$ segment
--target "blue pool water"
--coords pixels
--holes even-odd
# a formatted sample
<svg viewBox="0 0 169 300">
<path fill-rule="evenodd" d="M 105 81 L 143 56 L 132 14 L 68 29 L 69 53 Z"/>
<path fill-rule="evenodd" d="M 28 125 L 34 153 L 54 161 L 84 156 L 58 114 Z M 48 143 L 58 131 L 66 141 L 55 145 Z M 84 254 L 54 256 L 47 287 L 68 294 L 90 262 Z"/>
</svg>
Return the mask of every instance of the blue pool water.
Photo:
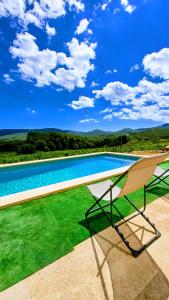
<svg viewBox="0 0 169 300">
<path fill-rule="evenodd" d="M 130 157 L 123 155 L 99 154 L 101 155 L 95 155 L 77 158 L 73 158 L 53 161 L 47 162 L 42 162 L 31 164 L 17 166 L 5 167 L 0 168 L 0 196 L 3 196 L 35 188 L 40 187 L 73 179 L 89 175 L 131 165 L 133 163 L 139 158 L 137 157 Z"/>
</svg>

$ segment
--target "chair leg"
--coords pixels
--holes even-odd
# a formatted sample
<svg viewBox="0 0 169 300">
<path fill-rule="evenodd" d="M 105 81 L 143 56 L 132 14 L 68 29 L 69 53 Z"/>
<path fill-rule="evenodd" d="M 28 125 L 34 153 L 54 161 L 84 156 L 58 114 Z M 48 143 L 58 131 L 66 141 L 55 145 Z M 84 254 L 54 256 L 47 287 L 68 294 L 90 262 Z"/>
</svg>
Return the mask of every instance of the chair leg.
<svg viewBox="0 0 169 300">
<path fill-rule="evenodd" d="M 128 202 L 133 206 L 138 213 L 135 215 L 126 219 L 122 222 L 121 222 L 117 225 L 113 225 L 113 227 L 119 235 L 127 247 L 131 252 L 134 257 L 136 257 L 142 253 L 143 251 L 144 250 L 149 246 L 156 240 L 161 236 L 161 233 L 157 230 L 155 226 L 144 213 L 145 208 L 143 211 L 142 211 L 137 208 L 128 198 L 129 197 L 125 197 Z M 129 243 L 129 241 L 125 238 L 123 234 L 120 230 L 119 227 L 123 224 L 134 218 L 134 217 L 138 215 L 141 215 L 152 228 L 153 228 L 154 232 L 154 237 L 150 239 L 147 243 L 141 246 L 140 248 L 136 249 L 132 248 Z M 146 206 L 145 207 L 146 209 Z"/>
<path fill-rule="evenodd" d="M 90 214 L 94 212 L 99 211 L 99 210 L 103 212 L 107 218 L 110 223 L 112 224 L 112 215 L 111 217 L 111 218 L 110 218 L 104 209 L 106 207 L 111 206 L 111 205 L 110 201 L 108 204 L 102 205 L 100 204 L 100 200 L 102 199 L 97 199 L 94 197 L 92 198 L 94 198 L 96 202 L 86 211 L 85 215 L 86 219 L 89 215 Z M 94 208 L 94 207 L 98 205 L 100 207 Z"/>
<path fill-rule="evenodd" d="M 150 245 L 157 239 L 161 236 L 160 232 L 156 229 L 155 225 L 150 221 L 148 217 L 145 216 L 144 212 L 146 208 L 146 189 L 144 186 L 144 205 L 143 210 L 139 210 L 129 199 L 126 195 L 125 197 L 126 199 L 130 204 L 130 205 L 134 207 L 134 208 L 137 212 L 138 213 L 133 216 L 129 217 L 128 219 L 124 219 L 124 216 L 122 216 L 121 212 L 118 210 L 114 203 L 118 200 L 118 198 L 103 206 L 100 203 L 100 199 L 98 200 L 95 199 L 96 203 L 93 204 L 87 211 L 85 215 L 87 220 L 89 214 L 96 211 L 101 210 L 105 215 L 109 221 L 111 225 L 116 231 L 119 235 L 120 237 L 127 247 L 131 252 L 134 257 L 136 257 L 141 254 L 143 250 L 144 250 Z M 140 215 L 141 215 L 153 229 L 154 231 L 154 237 L 147 242 L 146 244 L 142 245 L 139 249 L 135 249 L 130 246 L 129 241 L 125 238 L 123 234 L 120 230 L 119 228 L 122 224 L 126 223 L 130 220 L 139 215 Z M 124 221 L 120 222 L 118 225 L 114 224 L 113 225 L 112 214 L 112 208 L 114 207 L 120 216 Z M 111 217 L 110 218 L 104 209 L 104 208 L 108 206 L 110 206 Z M 94 209 L 95 205 L 99 205 L 99 207 Z"/>
</svg>

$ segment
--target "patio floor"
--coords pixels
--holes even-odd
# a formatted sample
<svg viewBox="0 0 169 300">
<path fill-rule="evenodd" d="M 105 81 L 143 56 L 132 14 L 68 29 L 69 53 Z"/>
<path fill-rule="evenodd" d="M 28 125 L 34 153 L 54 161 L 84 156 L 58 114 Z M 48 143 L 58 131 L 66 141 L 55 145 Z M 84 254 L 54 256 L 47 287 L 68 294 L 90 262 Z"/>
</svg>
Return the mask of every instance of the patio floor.
<svg viewBox="0 0 169 300">
<path fill-rule="evenodd" d="M 110 227 L 87 239 L 75 247 L 73 251 L 51 264 L 9 288 L 0 293 L 0 300 L 9 300 L 13 299 L 18 300 L 76 300 L 101 300 L 118 299 L 116 300 L 127 299 L 143 299 L 162 300 L 169 299 L 169 194 L 156 200 L 148 205 L 146 213 L 155 224 L 161 233 L 161 237 L 137 258 L 133 258 L 114 230 Z M 133 221 L 123 226 L 123 230 L 129 238 L 132 245 L 139 246 L 140 240 L 144 242 L 150 237 L 151 233 L 147 225 L 144 224 L 140 217 L 136 217 Z"/>
</svg>

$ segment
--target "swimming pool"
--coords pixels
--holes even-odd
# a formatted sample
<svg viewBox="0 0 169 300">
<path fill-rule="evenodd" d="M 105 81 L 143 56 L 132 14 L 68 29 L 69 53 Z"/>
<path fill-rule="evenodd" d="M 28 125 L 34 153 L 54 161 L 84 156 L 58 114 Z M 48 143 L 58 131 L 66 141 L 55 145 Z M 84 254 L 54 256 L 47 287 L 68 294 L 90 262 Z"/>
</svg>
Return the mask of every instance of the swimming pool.
<svg viewBox="0 0 169 300">
<path fill-rule="evenodd" d="M 117 169 L 125 167 L 130 165 L 140 158 L 139 157 L 133 156 L 110 154 L 104 153 L 106 154 L 88 155 L 84 155 L 80 157 L 72 158 L 59 159 L 45 162 L 31 163 L 5 167 L 0 167 L 0 195 L 1 197 L 46 186 L 67 181 L 78 178 Z"/>
</svg>

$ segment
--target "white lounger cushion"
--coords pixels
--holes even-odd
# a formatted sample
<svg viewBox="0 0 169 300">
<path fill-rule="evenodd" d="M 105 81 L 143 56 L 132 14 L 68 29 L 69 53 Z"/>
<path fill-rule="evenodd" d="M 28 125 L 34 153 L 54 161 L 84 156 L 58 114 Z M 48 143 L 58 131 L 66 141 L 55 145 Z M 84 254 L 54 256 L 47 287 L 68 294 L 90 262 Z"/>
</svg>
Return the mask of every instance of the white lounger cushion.
<svg viewBox="0 0 169 300">
<path fill-rule="evenodd" d="M 160 177 L 165 171 L 165 170 L 161 168 L 158 166 L 157 166 L 154 173 L 155 176 Z M 169 176 L 169 171 L 165 173 L 164 176 Z"/>
<path fill-rule="evenodd" d="M 110 180 L 106 180 L 106 181 L 100 183 L 92 184 L 87 186 L 90 191 L 95 198 L 100 198 L 110 187 L 114 183 Z M 112 190 L 112 199 L 114 199 L 118 198 L 119 193 L 120 195 L 121 189 L 117 186 L 115 186 Z M 101 199 L 103 200 L 110 201 L 110 192 L 109 192 Z"/>
</svg>

